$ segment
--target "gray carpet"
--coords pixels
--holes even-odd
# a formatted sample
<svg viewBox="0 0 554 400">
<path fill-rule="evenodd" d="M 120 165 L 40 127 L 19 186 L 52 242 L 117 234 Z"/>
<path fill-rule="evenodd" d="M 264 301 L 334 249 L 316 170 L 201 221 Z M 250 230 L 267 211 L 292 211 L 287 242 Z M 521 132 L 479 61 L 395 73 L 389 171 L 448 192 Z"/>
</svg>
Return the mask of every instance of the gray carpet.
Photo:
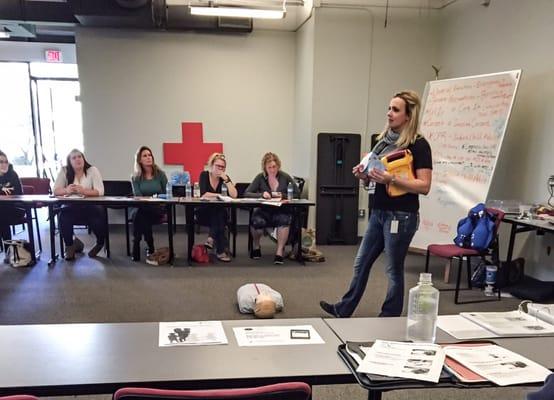
<svg viewBox="0 0 554 400">
<path fill-rule="evenodd" d="M 87 322 L 127 322 L 251 318 L 239 313 L 236 304 L 236 289 L 245 282 L 263 282 L 282 292 L 286 307 L 277 318 L 326 317 L 317 304 L 321 298 L 334 302 L 342 295 L 350 281 L 356 246 L 320 246 L 327 260 L 323 263 L 309 263 L 304 266 L 289 260 L 282 266 L 272 265 L 274 244 L 266 239 L 262 242 L 263 259 L 254 261 L 247 257 L 246 234 L 239 234 L 237 257 L 230 263 L 213 262 L 208 265 L 188 267 L 184 252 L 186 237 L 181 230 L 175 236 L 176 259 L 175 266 L 155 267 L 132 262 L 125 256 L 124 235 L 121 227 L 112 227 L 111 240 L 112 255 L 110 259 L 103 257 L 92 259 L 80 254 L 75 262 L 58 261 L 54 267 L 48 267 L 49 249 L 44 230 L 43 237 L 45 252 L 38 264 L 32 268 L 15 269 L 5 265 L 0 267 L 0 324 L 21 324 Z M 523 399 L 528 388 L 500 388 L 481 390 L 463 390 L 397 391 L 384 394 L 385 399 L 426 399 L 430 398 L 463 399 L 470 394 L 481 399 Z M 354 317 L 377 316 L 386 290 L 386 280 L 383 270 L 384 259 L 380 258 L 374 266 L 365 295 Z M 453 305 L 453 292 L 440 292 L 440 314 L 450 314 L 472 310 L 514 310 L 519 300 L 506 298 L 499 302 L 463 305 Z M 313 399 L 367 399 L 365 391 L 356 385 L 315 386 Z M 421 255 L 409 255 L 406 261 L 406 289 L 414 286 L 426 260 Z M 444 269 L 444 260 L 433 259 L 431 271 L 439 288 L 454 287 L 441 282 Z M 483 298 L 482 291 L 462 291 L 462 299 Z M 164 228 L 160 227 L 156 237 L 159 247 L 165 243 Z M 78 231 L 87 248 L 93 244 L 93 238 Z M 200 234 L 196 241 L 203 241 L 206 235 Z M 96 399 L 110 396 L 84 396 Z"/>
</svg>

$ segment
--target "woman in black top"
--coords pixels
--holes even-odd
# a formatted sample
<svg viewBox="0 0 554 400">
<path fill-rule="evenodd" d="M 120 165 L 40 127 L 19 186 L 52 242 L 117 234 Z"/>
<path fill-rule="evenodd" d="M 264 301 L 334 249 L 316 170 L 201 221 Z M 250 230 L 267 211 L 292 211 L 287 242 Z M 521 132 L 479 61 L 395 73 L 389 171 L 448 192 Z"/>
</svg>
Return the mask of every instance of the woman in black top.
<svg viewBox="0 0 554 400">
<path fill-rule="evenodd" d="M 238 193 L 233 183 L 226 172 L 226 160 L 224 154 L 218 153 L 213 153 L 208 160 L 208 170 L 201 172 L 199 182 L 201 197 L 205 199 L 216 199 L 222 192 L 223 185 L 227 186 L 227 195 L 235 199 Z M 228 245 L 225 233 L 225 228 L 228 217 L 226 208 L 221 207 L 199 207 L 197 214 L 199 224 L 209 226 L 210 231 L 208 239 L 205 244 L 209 248 L 213 248 L 214 244 L 216 248 L 216 255 L 219 260 L 224 262 L 228 262 L 232 259 L 226 251 Z"/>
<path fill-rule="evenodd" d="M 281 162 L 278 156 L 274 153 L 268 152 L 263 156 L 261 164 L 263 172 L 257 175 L 245 191 L 245 197 L 251 197 L 268 199 L 275 198 L 286 198 L 289 182 L 293 187 L 293 196 L 298 198 L 300 193 L 297 184 L 291 176 L 281 170 Z M 253 238 L 253 245 L 250 257 L 256 259 L 261 258 L 260 240 L 263 233 L 263 229 L 267 227 L 277 227 L 277 248 L 274 260 L 274 264 L 283 264 L 283 255 L 284 247 L 288 240 L 292 216 L 289 212 L 283 211 L 278 208 L 257 208 L 253 211 L 250 230 Z"/>
<path fill-rule="evenodd" d="M 324 311 L 336 317 L 350 317 L 357 306 L 365 290 L 373 263 L 384 249 L 387 256 L 386 272 L 388 279 L 388 290 L 379 316 L 398 316 L 402 313 L 404 292 L 404 261 L 411 241 L 418 227 L 419 221 L 419 194 L 427 194 L 431 188 L 432 168 L 431 146 L 418 131 L 420 108 L 420 100 L 417 94 L 411 91 L 404 91 L 394 95 L 389 104 L 386 129 L 380 134 L 378 142 L 371 151 L 379 158 L 397 149 L 407 149 L 411 151 L 413 158 L 414 179 L 401 177 L 377 168 L 371 168 L 366 172 L 361 164 L 353 168 L 354 176 L 366 182 L 373 180 L 376 184 L 374 203 L 367 229 L 354 262 L 354 273 L 349 289 L 339 302 L 331 304 L 321 300 L 320 305 Z M 387 186 L 407 192 L 402 195 L 392 196 L 387 193 Z"/>
<path fill-rule="evenodd" d="M 13 168 L 12 164 L 10 164 L 6 155 L 4 152 L 0 151 L 0 196 L 19 195 L 23 194 L 22 190 L 22 186 L 20 181 L 18 175 Z M 0 210 L 0 240 L 11 240 L 11 236 L 10 225 L 20 224 L 25 215 L 24 209 L 9 205 L 3 205 Z"/>
</svg>

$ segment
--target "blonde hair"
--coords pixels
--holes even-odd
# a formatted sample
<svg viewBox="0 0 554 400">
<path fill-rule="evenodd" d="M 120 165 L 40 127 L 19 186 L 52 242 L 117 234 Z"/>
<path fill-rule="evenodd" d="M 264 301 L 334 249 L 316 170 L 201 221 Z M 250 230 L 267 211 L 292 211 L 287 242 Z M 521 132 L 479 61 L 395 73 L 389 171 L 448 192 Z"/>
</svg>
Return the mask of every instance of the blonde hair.
<svg viewBox="0 0 554 400">
<path fill-rule="evenodd" d="M 262 158 L 261 163 L 262 171 L 264 174 L 266 173 L 265 166 L 269 163 L 273 161 L 277 164 L 278 168 L 281 169 L 281 161 L 278 156 L 274 153 L 270 152 L 266 152 Z"/>
<path fill-rule="evenodd" d="M 145 146 L 140 146 L 135 155 L 134 169 L 133 176 L 137 178 L 142 179 L 144 172 L 144 170 L 140 162 L 142 152 L 148 150 L 152 156 L 152 160 L 153 162 L 152 166 L 152 170 L 153 176 L 158 176 L 160 169 L 155 163 L 154 155 L 152 151 L 149 147 Z"/>
<path fill-rule="evenodd" d="M 404 126 L 396 143 L 399 148 L 404 148 L 414 143 L 417 137 L 421 135 L 418 130 L 421 107 L 421 102 L 419 96 L 416 92 L 410 90 L 406 90 L 394 94 L 393 98 L 400 98 L 405 102 L 406 112 L 409 118 L 407 122 Z M 380 140 L 384 137 L 388 130 L 388 122 L 383 132 L 381 132 L 377 139 Z"/>
<path fill-rule="evenodd" d="M 211 154 L 209 158 L 208 159 L 207 165 L 208 167 L 212 167 L 217 159 L 222 160 L 225 164 L 226 166 L 226 159 L 224 154 L 215 152 L 216 153 Z"/>
</svg>

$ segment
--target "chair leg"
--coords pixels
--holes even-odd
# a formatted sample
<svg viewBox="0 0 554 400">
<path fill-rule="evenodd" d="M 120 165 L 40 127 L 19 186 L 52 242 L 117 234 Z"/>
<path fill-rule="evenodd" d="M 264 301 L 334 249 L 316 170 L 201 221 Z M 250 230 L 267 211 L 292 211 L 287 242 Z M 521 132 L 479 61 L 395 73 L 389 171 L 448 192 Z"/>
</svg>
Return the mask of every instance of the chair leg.
<svg viewBox="0 0 554 400">
<path fill-rule="evenodd" d="M 458 269 L 457 274 L 457 278 L 455 292 L 455 304 L 459 304 L 459 294 L 461 279 L 461 275 L 463 264 L 463 257 L 459 257 Z"/>
<path fill-rule="evenodd" d="M 471 276 L 471 257 L 467 256 L 469 257 L 466 257 L 467 261 L 467 283 L 468 289 L 472 289 Z"/>
<path fill-rule="evenodd" d="M 248 235 L 248 251 L 249 255 L 251 254 L 253 246 L 253 239 L 251 231 L 251 227 L 252 215 L 253 211 L 251 207 L 249 210 Z"/>
<path fill-rule="evenodd" d="M 425 272 L 428 273 L 429 271 L 429 264 L 430 254 L 429 249 L 427 249 L 426 256 Z"/>
<path fill-rule="evenodd" d="M 126 242 L 126 246 L 127 256 L 131 257 L 130 246 L 130 241 L 129 226 L 129 222 L 128 207 L 125 207 L 124 211 L 125 213 L 125 224 Z"/>
</svg>

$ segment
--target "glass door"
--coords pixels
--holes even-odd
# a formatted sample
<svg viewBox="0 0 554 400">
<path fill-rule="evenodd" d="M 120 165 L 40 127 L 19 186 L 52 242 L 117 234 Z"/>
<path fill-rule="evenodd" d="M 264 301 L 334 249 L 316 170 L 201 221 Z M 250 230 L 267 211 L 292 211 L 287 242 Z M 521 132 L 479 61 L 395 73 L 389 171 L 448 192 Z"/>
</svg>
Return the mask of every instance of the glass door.
<svg viewBox="0 0 554 400">
<path fill-rule="evenodd" d="M 9 160 L 20 177 L 30 177 L 37 176 L 38 172 L 36 157 L 36 144 L 33 125 L 29 71 L 28 63 L 0 62 L 0 107 L 0 149 L 7 154 Z"/>
</svg>

